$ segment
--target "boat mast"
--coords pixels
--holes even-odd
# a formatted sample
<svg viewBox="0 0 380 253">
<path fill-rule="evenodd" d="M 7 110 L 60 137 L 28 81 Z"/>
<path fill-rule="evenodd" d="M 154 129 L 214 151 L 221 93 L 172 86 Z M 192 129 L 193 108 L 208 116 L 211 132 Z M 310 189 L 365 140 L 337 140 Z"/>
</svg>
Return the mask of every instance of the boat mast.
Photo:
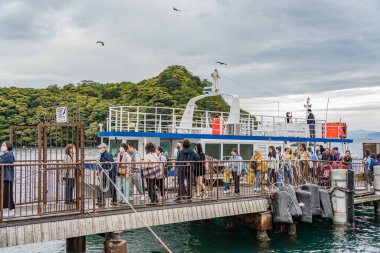
<svg viewBox="0 0 380 253">
<path fill-rule="evenodd" d="M 219 81 L 220 77 L 218 73 L 218 70 L 216 69 L 214 69 L 213 73 L 211 75 L 213 79 L 213 83 L 212 90 L 213 93 L 219 93 Z"/>
</svg>

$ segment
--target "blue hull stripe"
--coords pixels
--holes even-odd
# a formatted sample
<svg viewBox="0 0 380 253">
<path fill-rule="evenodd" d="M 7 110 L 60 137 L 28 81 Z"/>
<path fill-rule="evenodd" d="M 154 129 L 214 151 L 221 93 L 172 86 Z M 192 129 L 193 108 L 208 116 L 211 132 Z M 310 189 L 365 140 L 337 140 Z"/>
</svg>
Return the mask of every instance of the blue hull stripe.
<svg viewBox="0 0 380 253">
<path fill-rule="evenodd" d="M 163 133 L 141 132 L 99 132 L 97 136 L 106 138 L 113 137 L 137 137 L 171 139 L 198 139 L 221 140 L 231 140 L 264 141 L 277 141 L 300 142 L 318 142 L 345 143 L 351 143 L 354 141 L 351 139 L 338 139 L 316 138 L 285 137 L 271 136 L 247 136 L 225 135 L 199 134 L 193 134 L 171 133 Z"/>
</svg>

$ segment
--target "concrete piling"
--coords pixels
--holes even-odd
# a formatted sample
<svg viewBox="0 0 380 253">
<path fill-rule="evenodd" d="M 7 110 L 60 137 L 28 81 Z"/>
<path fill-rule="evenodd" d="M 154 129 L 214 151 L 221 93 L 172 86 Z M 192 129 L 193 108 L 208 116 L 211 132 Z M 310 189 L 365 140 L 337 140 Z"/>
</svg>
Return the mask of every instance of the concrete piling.
<svg viewBox="0 0 380 253">
<path fill-rule="evenodd" d="M 127 245 L 126 241 L 120 238 L 121 230 L 120 232 L 116 232 L 106 233 L 105 236 L 106 239 L 104 243 L 104 252 L 107 253 L 126 253 L 127 251 Z"/>
<path fill-rule="evenodd" d="M 331 171 L 331 181 L 332 187 L 336 187 L 332 194 L 333 219 L 333 223 L 336 224 L 346 224 L 347 220 L 347 195 L 344 189 L 347 189 L 347 170 L 341 169 L 336 169 Z"/>
</svg>

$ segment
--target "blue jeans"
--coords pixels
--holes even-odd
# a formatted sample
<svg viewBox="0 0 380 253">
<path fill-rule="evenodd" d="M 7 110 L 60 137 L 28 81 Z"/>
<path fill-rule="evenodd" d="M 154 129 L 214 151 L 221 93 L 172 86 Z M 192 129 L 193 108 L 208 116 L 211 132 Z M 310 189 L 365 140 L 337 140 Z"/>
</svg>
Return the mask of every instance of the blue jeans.
<svg viewBox="0 0 380 253">
<path fill-rule="evenodd" d="M 129 178 L 125 178 L 125 176 L 118 176 L 117 179 L 117 187 L 119 191 L 117 191 L 117 200 L 120 202 L 126 203 L 128 201 L 130 189 L 130 183 L 131 179 Z M 121 190 L 123 190 L 123 194 L 120 193 Z M 124 198 L 122 197 L 123 195 L 124 197 Z"/>
<path fill-rule="evenodd" d="M 284 183 L 284 168 L 280 168 L 278 172 L 278 173 L 277 179 L 276 186 L 281 190 L 284 184 L 283 181 Z"/>
<path fill-rule="evenodd" d="M 293 183 L 293 181 L 292 168 L 290 164 L 284 164 L 284 173 L 286 173 L 288 177 L 289 183 L 290 184 L 292 185 Z"/>
<path fill-rule="evenodd" d="M 258 188 L 260 187 L 261 183 L 261 170 L 257 170 L 255 173 L 256 182 L 255 183 L 255 187 Z"/>
<path fill-rule="evenodd" d="M 230 190 L 230 184 L 228 183 L 224 183 L 224 189 L 225 191 Z"/>
</svg>

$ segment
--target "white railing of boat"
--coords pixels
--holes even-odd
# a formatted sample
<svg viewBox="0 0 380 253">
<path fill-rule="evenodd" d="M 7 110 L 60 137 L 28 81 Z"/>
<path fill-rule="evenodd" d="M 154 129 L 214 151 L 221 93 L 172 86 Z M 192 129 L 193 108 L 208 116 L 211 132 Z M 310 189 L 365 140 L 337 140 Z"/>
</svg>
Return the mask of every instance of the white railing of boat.
<svg viewBox="0 0 380 253">
<path fill-rule="evenodd" d="M 227 120 L 229 113 L 225 112 L 202 110 L 194 110 L 194 115 L 192 124 L 192 128 L 182 129 L 180 127 L 181 119 L 185 109 L 179 108 L 161 107 L 139 106 L 113 106 L 109 108 L 109 116 L 107 120 L 107 131 L 112 132 L 143 132 L 166 133 L 181 133 L 204 134 L 212 134 L 212 121 L 218 117 L 225 122 L 225 128 L 222 134 L 231 134 L 249 136 L 276 136 L 299 137 L 310 137 L 309 127 L 305 119 L 299 118 L 292 118 L 288 124 L 287 118 L 283 117 L 260 115 L 256 115 L 241 113 L 240 118 L 240 124 L 228 125 Z M 322 125 L 326 121 L 316 120 L 315 130 L 316 138 L 322 138 Z"/>
<path fill-rule="evenodd" d="M 229 126 L 227 120 L 229 112 L 225 112 L 198 110 L 194 110 L 194 114 L 192 128 L 182 129 L 179 127 L 185 109 L 179 108 L 142 106 L 114 106 L 109 108 L 109 115 L 107 125 L 107 131 L 112 132 L 142 132 L 165 133 L 181 133 L 208 134 L 212 134 L 212 121 L 218 117 L 225 122 L 225 129 L 223 134 L 230 134 L 250 136 L 278 136 L 301 137 L 310 137 L 309 127 L 305 119 L 297 118 L 292 118 L 289 124 L 286 117 L 246 114 L 242 113 L 240 116 L 240 124 L 234 124 L 234 126 Z M 315 128 L 316 138 L 322 137 L 322 125 L 325 121 L 316 120 Z"/>
</svg>

